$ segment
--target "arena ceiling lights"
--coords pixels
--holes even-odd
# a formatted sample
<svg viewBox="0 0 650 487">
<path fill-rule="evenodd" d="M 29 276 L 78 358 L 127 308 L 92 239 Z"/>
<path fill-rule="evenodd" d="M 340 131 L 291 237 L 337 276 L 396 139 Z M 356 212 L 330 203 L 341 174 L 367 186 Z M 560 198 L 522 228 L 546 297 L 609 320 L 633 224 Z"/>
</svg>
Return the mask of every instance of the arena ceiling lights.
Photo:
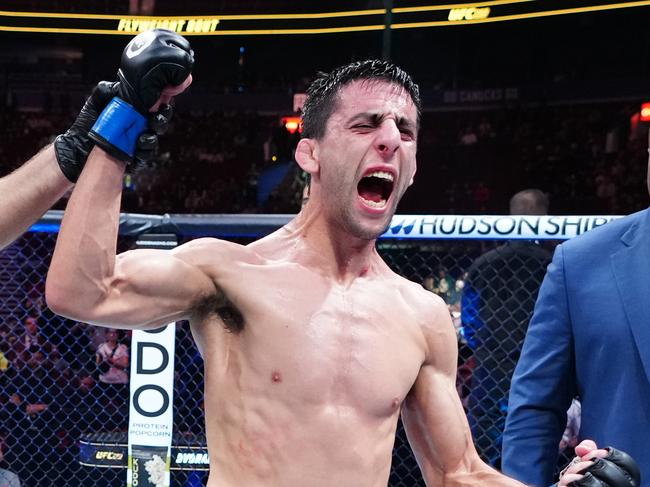
<svg viewBox="0 0 650 487">
<path fill-rule="evenodd" d="M 299 35 L 373 31 L 438 27 L 479 24 L 549 17 L 563 15 L 650 6 L 650 0 L 627 2 L 565 0 L 561 1 L 543 0 L 494 0 L 482 2 L 403 7 L 396 7 L 391 10 L 391 24 L 387 23 L 386 9 L 378 9 L 317 13 L 191 16 L 157 17 L 118 15 L 0 11 L 0 31 L 39 33 L 120 35 L 131 35 L 154 28 L 167 28 L 186 35 L 219 36 L 254 35 Z"/>
</svg>

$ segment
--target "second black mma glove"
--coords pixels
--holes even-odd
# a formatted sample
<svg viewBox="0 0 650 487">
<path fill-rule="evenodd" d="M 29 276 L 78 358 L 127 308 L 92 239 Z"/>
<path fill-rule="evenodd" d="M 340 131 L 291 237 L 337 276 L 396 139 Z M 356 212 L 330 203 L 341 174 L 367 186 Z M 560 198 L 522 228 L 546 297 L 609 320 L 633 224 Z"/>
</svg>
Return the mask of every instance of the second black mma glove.
<svg viewBox="0 0 650 487">
<path fill-rule="evenodd" d="M 76 182 L 87 159 L 88 155 L 94 144 L 88 133 L 102 111 L 114 96 L 113 83 L 101 81 L 93 90 L 73 124 L 64 134 L 57 136 L 54 142 L 55 155 L 61 170 L 69 181 Z"/>
<path fill-rule="evenodd" d="M 594 459 L 594 463 L 583 471 L 581 473 L 585 476 L 581 479 L 570 483 L 568 487 L 640 487 L 641 483 L 640 469 L 634 459 L 626 453 L 612 447 L 608 447 L 609 454 L 603 458 Z"/>
<path fill-rule="evenodd" d="M 138 144 L 144 144 L 153 137 L 146 132 L 161 133 L 166 127 L 171 114 L 171 107 L 165 106 L 155 113 L 150 113 L 150 109 L 156 104 L 165 87 L 181 85 L 191 73 L 194 61 L 194 55 L 188 41 L 177 33 L 162 28 L 141 33 L 129 42 L 122 54 L 121 66 L 118 72 L 118 82 L 114 84 L 115 96 L 103 111 L 89 133 L 90 138 L 112 156 L 126 163 L 133 162 Z"/>
<path fill-rule="evenodd" d="M 95 141 L 89 136 L 89 132 L 106 106 L 117 93 L 117 82 L 100 81 L 94 88 L 71 127 L 63 134 L 57 136 L 53 144 L 57 161 L 62 172 L 69 181 L 76 183 Z M 164 107 L 156 117 L 152 132 L 144 133 L 138 138 L 135 151 L 135 160 L 140 166 L 150 162 L 155 158 L 158 146 L 157 133 L 163 133 L 166 129 L 166 125 L 171 117 L 171 107 Z"/>
</svg>

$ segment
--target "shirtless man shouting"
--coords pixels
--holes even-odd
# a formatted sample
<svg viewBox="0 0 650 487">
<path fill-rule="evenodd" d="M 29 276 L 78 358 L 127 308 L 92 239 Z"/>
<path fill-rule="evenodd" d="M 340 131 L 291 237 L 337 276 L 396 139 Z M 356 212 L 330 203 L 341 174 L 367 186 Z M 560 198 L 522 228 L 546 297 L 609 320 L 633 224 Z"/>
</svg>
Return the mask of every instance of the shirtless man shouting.
<svg viewBox="0 0 650 487">
<path fill-rule="evenodd" d="M 439 298 L 392 272 L 375 250 L 375 240 L 387 228 L 398 202 L 415 177 L 420 103 L 418 89 L 406 72 L 381 60 L 349 64 L 317 79 L 310 88 L 304 110 L 304 136 L 296 149 L 296 161 L 312 177 L 309 201 L 293 221 L 271 235 L 246 246 L 215 239 L 197 239 L 172 251 L 134 250 L 116 256 L 120 195 L 125 163 L 97 147 L 92 151 L 66 211 L 47 282 L 47 299 L 54 312 L 82 321 L 112 327 L 152 329 L 172 321 L 188 319 L 204 361 L 206 427 L 211 469 L 208 487 L 387 486 L 397 420 L 400 414 L 428 486 L 512 486 L 523 485 L 496 472 L 479 460 L 455 386 L 457 339 L 446 306 Z M 584 477 L 574 473 L 591 464 L 582 462 L 561 479 L 560 486 Z M 585 456 L 607 454 L 591 444 L 582 446 Z"/>
</svg>

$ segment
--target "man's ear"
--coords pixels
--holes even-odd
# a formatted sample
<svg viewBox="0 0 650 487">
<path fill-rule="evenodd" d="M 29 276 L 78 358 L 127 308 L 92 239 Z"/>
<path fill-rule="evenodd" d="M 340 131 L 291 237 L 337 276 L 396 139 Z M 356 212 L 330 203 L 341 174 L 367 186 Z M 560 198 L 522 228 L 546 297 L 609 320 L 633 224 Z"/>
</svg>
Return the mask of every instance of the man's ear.
<svg viewBox="0 0 650 487">
<path fill-rule="evenodd" d="M 295 157 L 296 161 L 303 171 L 311 175 L 318 173 L 320 166 L 320 162 L 318 156 L 318 145 L 316 139 L 304 138 L 299 141 L 295 151 Z"/>
</svg>

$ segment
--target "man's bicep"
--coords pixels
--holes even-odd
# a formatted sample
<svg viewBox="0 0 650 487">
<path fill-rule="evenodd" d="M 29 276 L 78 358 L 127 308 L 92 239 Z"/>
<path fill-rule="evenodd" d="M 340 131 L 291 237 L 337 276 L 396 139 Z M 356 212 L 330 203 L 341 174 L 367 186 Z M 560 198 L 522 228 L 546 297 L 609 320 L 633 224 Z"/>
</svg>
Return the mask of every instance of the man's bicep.
<svg viewBox="0 0 650 487">
<path fill-rule="evenodd" d="M 406 433 L 424 477 L 428 485 L 439 485 L 445 479 L 472 471 L 479 460 L 473 444 L 467 420 L 455 387 L 454 379 L 430 366 L 424 366 L 402 409 L 402 419 Z"/>
<path fill-rule="evenodd" d="M 97 324 L 110 326 L 151 328 L 170 322 L 189 317 L 194 308 L 200 301 L 216 291 L 215 285 L 207 274 L 197 266 L 168 251 L 162 250 L 132 250 L 116 256 L 114 275 L 108 280 L 103 296 L 91 310 L 92 315 L 87 321 Z"/>
</svg>

